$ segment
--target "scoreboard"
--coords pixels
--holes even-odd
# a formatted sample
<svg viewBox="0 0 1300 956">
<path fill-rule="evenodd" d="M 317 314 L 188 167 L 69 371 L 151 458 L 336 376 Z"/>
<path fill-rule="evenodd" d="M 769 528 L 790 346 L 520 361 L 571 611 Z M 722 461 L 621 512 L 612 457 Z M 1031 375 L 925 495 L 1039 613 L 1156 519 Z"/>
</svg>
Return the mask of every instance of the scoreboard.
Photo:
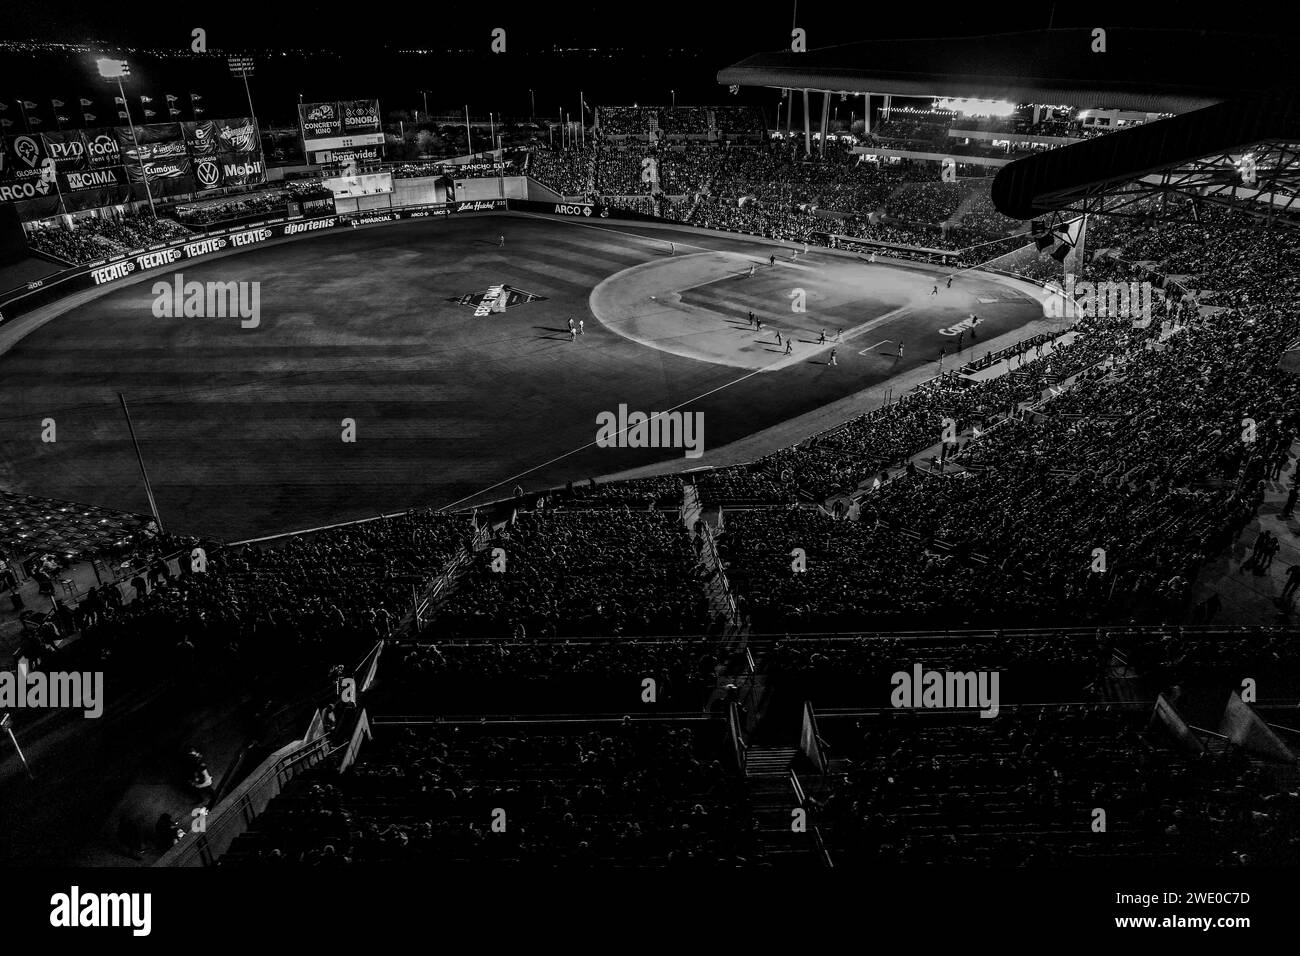
<svg viewBox="0 0 1300 956">
<path fill-rule="evenodd" d="M 335 199 L 384 194 L 394 192 L 392 172 L 382 172 L 324 179 L 324 183 L 332 192 Z"/>
<path fill-rule="evenodd" d="M 325 163 L 342 160 L 365 161 L 383 158 L 384 139 L 377 100 L 355 100 L 324 103 L 299 104 L 299 113 L 304 152 L 310 163 Z"/>
</svg>

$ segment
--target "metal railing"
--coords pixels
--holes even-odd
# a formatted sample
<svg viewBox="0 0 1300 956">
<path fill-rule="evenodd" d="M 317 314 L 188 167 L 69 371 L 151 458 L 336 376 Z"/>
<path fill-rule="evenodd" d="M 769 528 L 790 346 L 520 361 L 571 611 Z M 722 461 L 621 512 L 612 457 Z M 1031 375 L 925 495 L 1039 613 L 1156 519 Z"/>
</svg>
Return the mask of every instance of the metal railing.
<svg viewBox="0 0 1300 956">
<path fill-rule="evenodd" d="M 155 865 L 159 867 L 212 866 L 249 827 L 293 778 L 327 758 L 330 752 L 328 737 L 324 735 L 322 714 L 318 709 L 313 716 L 305 736 L 268 757 L 253 773 L 210 811 L 192 821 L 190 832 L 160 858 Z"/>
</svg>

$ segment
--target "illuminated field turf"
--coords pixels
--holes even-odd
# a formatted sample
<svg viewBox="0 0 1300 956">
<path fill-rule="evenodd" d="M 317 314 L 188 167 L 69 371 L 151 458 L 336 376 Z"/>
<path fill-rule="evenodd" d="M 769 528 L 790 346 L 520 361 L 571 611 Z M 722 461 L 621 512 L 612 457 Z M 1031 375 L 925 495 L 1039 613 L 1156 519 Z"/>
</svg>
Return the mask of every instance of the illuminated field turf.
<svg viewBox="0 0 1300 956">
<path fill-rule="evenodd" d="M 8 488 L 146 513 L 148 509 L 116 393 L 128 398 L 164 521 L 177 529 L 236 539 L 416 507 L 464 504 L 510 495 L 516 483 L 533 488 L 659 463 L 675 468 L 715 463 L 723 446 L 935 361 L 955 341 L 940 330 L 978 311 L 985 342 L 1042 315 L 1037 303 L 998 278 L 966 274 L 949 290 L 930 268 L 876 265 L 818 250 L 790 262 L 791 247 L 745 238 L 661 227 L 571 223 L 525 216 L 486 216 L 374 227 L 311 237 L 182 267 L 186 281 L 260 281 L 261 324 L 246 330 L 237 319 L 155 318 L 151 308 L 157 273 L 72 309 L 21 340 L 0 359 L 0 483 Z M 705 457 L 686 463 L 678 451 L 594 447 L 596 415 L 623 405 L 648 412 L 675 408 L 706 413 Z M 475 314 L 496 286 L 506 286 L 507 311 Z M 39 422 L 50 416 L 58 423 L 57 443 L 39 442 Z M 793 356 L 775 343 L 777 331 L 796 337 Z M 807 312 L 793 313 L 791 291 L 804 289 Z M 344 418 L 356 420 L 356 442 L 341 441 Z M 573 343 L 566 324 L 582 319 L 586 331 Z M 761 331 L 748 328 L 749 309 L 765 322 Z"/>
</svg>

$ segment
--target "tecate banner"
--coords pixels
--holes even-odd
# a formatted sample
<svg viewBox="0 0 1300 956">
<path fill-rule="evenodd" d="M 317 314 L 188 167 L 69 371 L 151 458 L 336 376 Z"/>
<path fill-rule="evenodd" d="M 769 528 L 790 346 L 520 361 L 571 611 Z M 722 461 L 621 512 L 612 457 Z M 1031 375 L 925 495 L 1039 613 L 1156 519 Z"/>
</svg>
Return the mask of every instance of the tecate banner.
<svg viewBox="0 0 1300 956">
<path fill-rule="evenodd" d="M 251 229 L 236 229 L 224 234 L 204 237 L 119 259 L 99 260 L 87 265 L 0 296 L 0 322 L 72 293 L 120 281 L 142 272 L 232 249 L 255 246 L 274 238 L 328 230 L 344 224 L 338 217 L 332 216 L 290 222 Z"/>
</svg>

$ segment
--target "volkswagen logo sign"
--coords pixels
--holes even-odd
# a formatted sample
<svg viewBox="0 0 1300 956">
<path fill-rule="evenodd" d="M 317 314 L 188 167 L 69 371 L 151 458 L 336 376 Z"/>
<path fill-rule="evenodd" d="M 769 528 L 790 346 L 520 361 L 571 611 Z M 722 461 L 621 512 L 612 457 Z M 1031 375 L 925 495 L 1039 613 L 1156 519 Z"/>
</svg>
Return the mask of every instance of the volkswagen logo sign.
<svg viewBox="0 0 1300 956">
<path fill-rule="evenodd" d="M 196 170 L 196 175 L 199 185 L 205 189 L 213 188 L 218 185 L 220 178 L 220 174 L 216 162 L 205 160 L 199 163 Z"/>
</svg>

